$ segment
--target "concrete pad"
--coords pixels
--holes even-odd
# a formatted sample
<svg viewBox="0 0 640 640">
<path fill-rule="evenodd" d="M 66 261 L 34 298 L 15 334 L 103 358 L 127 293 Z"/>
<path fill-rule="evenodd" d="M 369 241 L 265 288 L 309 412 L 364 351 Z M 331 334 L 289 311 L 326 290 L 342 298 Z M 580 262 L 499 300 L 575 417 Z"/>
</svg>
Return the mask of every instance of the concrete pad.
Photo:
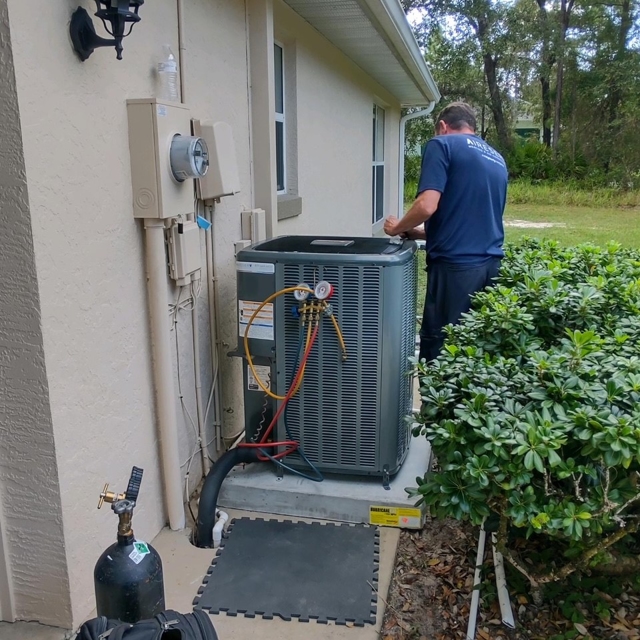
<svg viewBox="0 0 640 640">
<path fill-rule="evenodd" d="M 415 487 L 415 476 L 423 476 L 429 467 L 431 452 L 430 446 L 426 438 L 412 438 L 409 454 L 400 471 L 391 481 L 389 491 L 383 488 L 381 479 L 355 476 L 345 477 L 326 476 L 323 482 L 317 483 L 289 474 L 281 478 L 277 477 L 274 466 L 270 464 L 252 464 L 244 468 L 238 467 L 231 472 L 222 485 L 218 503 L 220 507 L 275 514 L 292 517 L 306 517 L 353 523 L 369 523 L 369 506 L 402 507 L 413 507 L 416 500 L 407 498 L 406 487 Z"/>
<path fill-rule="evenodd" d="M 74 634 L 70 632 L 57 628 L 41 625 L 37 623 L 25 622 L 10 623 L 0 622 L 0 636 L 1 640 L 65 640 Z"/>
<path fill-rule="evenodd" d="M 370 640 L 378 638 L 384 614 L 385 601 L 391 580 L 399 537 L 399 529 L 381 528 L 380 533 L 380 545 L 378 610 L 375 625 L 356 627 L 319 624 L 315 621 L 301 622 L 294 620 L 286 622 L 279 619 L 269 620 L 245 618 L 241 616 L 212 615 L 211 618 L 220 640 L 287 639 L 323 640 L 329 637 L 339 640 L 344 638 Z M 165 529 L 156 538 L 152 544 L 160 554 L 163 562 L 166 599 L 167 607 L 186 613 L 193 609 L 192 602 L 211 562 L 217 552 L 212 549 L 199 549 L 190 544 L 188 531 L 175 532 Z M 230 517 L 264 517 L 260 514 L 240 511 L 230 511 Z M 307 522 L 312 521 L 303 517 L 298 519 Z M 238 566 L 238 573 L 242 572 L 244 567 Z"/>
</svg>

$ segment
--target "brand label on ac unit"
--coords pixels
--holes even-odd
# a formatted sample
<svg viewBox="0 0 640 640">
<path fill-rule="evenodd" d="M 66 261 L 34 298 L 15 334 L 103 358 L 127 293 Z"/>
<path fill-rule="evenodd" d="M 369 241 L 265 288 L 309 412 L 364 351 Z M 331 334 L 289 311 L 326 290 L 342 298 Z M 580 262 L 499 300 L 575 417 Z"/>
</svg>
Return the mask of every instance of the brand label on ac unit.
<svg viewBox="0 0 640 640">
<path fill-rule="evenodd" d="M 411 529 L 421 529 L 424 523 L 424 512 L 419 508 L 402 508 L 379 506 L 370 506 L 370 525 L 383 526 L 406 528 Z"/>
<path fill-rule="evenodd" d="M 249 329 L 248 337 L 253 339 L 268 340 L 274 341 L 274 331 L 273 304 L 270 303 L 263 306 L 256 315 Z M 244 338 L 249 322 L 262 303 L 249 301 L 238 300 L 239 326 L 239 335 Z"/>
<path fill-rule="evenodd" d="M 270 380 L 271 370 L 269 366 L 254 365 L 255 372 L 260 379 L 263 385 L 267 386 L 268 389 L 270 385 Z M 249 391 L 261 391 L 261 388 L 253 373 L 249 367 L 247 369 L 247 387 Z"/>
<path fill-rule="evenodd" d="M 275 265 L 272 263 L 250 262 L 237 262 L 236 267 L 237 271 L 241 272 L 258 273 L 267 274 L 271 274 L 275 273 Z"/>
</svg>

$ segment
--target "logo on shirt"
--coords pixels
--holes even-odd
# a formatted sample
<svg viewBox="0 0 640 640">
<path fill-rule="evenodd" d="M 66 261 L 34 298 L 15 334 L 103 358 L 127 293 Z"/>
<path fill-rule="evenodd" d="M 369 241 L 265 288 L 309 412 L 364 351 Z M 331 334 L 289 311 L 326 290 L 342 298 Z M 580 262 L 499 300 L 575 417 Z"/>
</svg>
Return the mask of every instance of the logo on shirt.
<svg viewBox="0 0 640 640">
<path fill-rule="evenodd" d="M 485 158 L 501 165 L 506 166 L 503 158 L 497 151 L 481 140 L 477 138 L 466 138 L 468 146 L 480 151 Z"/>
</svg>

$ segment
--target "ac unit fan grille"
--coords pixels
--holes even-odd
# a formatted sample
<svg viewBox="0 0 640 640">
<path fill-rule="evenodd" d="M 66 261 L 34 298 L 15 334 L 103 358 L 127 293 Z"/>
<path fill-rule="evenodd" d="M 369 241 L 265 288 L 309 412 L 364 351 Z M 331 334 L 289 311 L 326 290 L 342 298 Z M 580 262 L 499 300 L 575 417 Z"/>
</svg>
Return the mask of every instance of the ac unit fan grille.
<svg viewBox="0 0 640 640">
<path fill-rule="evenodd" d="M 381 268 L 372 266 L 330 266 L 292 265 L 283 266 L 284 286 L 289 287 L 305 282 L 311 285 L 320 280 L 326 280 L 335 285 L 335 295 L 330 301 L 343 333 L 349 354 L 347 362 L 342 362 L 339 344 L 329 317 L 323 317 L 317 340 L 305 369 L 304 383 L 299 393 L 290 401 L 287 413 L 287 423 L 293 438 L 300 441 L 306 455 L 313 462 L 325 468 L 376 470 L 378 463 L 378 394 L 380 379 L 379 369 L 381 300 Z M 284 325 L 286 380 L 290 385 L 300 340 L 300 324 L 290 311 L 296 304 L 292 295 L 285 296 Z M 301 462 L 298 455 L 288 458 L 293 462 Z M 280 436 L 284 436 L 283 422 L 281 420 Z"/>
</svg>

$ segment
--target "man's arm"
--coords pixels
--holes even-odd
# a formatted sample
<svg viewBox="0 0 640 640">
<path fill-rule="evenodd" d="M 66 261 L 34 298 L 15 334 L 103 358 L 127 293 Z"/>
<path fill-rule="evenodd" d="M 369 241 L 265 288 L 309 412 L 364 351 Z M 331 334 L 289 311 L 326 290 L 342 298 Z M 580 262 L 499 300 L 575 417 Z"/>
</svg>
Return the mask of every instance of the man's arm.
<svg viewBox="0 0 640 640">
<path fill-rule="evenodd" d="M 424 224 L 437 210 L 441 195 L 440 191 L 430 190 L 424 190 L 418 197 L 412 206 L 403 218 L 399 219 L 394 216 L 390 216 L 385 220 L 384 227 L 385 233 L 390 236 L 394 236 L 411 232 L 413 239 L 425 239 L 424 229 L 421 230 L 422 238 L 416 237 L 419 230 L 415 228 Z"/>
</svg>

